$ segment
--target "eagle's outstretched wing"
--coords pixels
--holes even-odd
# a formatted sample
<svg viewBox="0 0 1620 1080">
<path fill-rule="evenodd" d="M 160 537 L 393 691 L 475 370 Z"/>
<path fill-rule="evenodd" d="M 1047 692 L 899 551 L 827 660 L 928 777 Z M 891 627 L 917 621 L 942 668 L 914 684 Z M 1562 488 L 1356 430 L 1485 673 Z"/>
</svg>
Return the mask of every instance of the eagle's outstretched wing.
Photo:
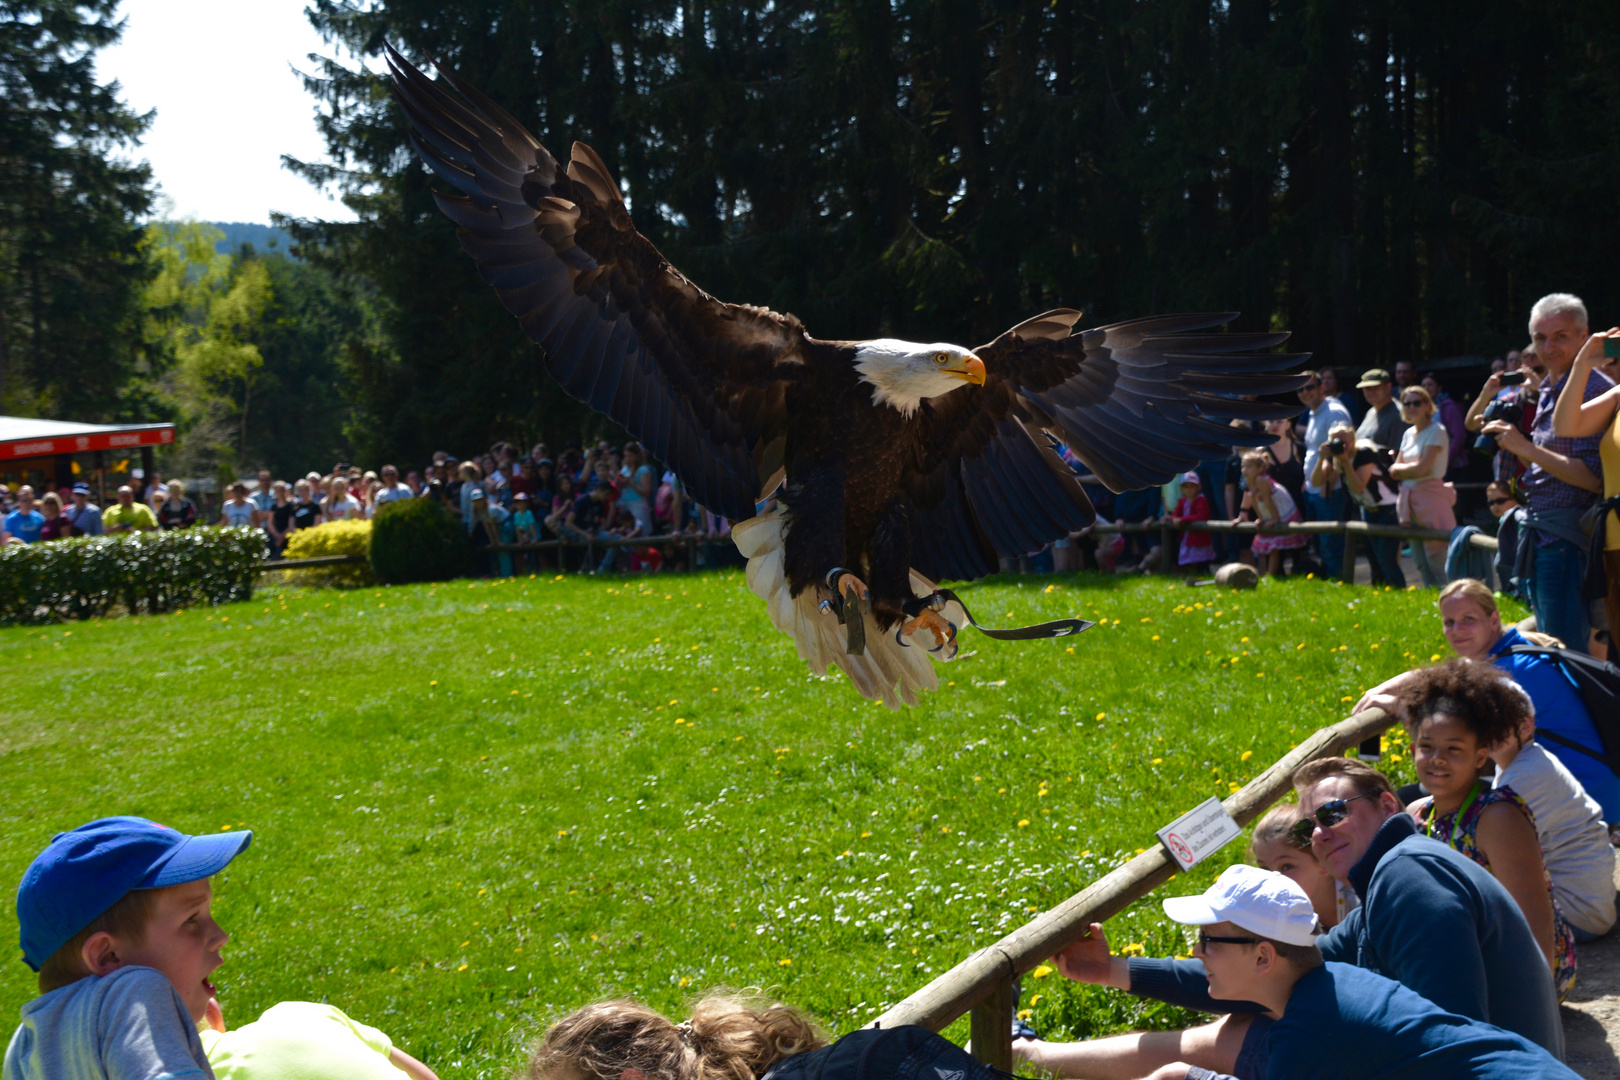
<svg viewBox="0 0 1620 1080">
<path fill-rule="evenodd" d="M 434 196 L 442 210 L 459 225 L 458 237 L 502 302 L 544 352 L 544 363 L 568 393 L 619 423 L 678 474 L 697 502 L 736 521 L 752 517 L 762 483 L 777 474 L 786 425 L 785 388 L 802 368 L 803 328 L 793 316 L 717 301 L 680 274 L 634 228 L 615 182 L 595 152 L 575 142 L 567 170 L 509 114 L 441 65 L 448 90 L 387 47 L 394 92 L 411 125 L 411 140 L 432 170 L 465 194 Z"/>
<path fill-rule="evenodd" d="M 1298 406 L 1246 400 L 1245 396 L 1295 391 L 1306 378 L 1279 372 L 1299 366 L 1309 355 L 1266 352 L 1286 339 L 1287 333 L 1205 333 L 1236 318 L 1234 313 L 1153 317 L 1072 333 L 1080 312 L 1061 308 L 1022 323 L 976 351 L 988 373 L 983 388 L 967 387 L 925 402 L 917 450 L 905 482 L 912 501 L 913 564 L 929 577 L 973 578 L 996 571 L 997 556 L 1029 553 L 1094 521 L 1094 513 L 1072 470 L 1056 452 L 1051 439 L 1061 440 L 1110 490 L 1119 491 L 1162 485 L 1179 472 L 1265 439 L 1229 421 L 1279 419 L 1296 415 Z"/>
</svg>

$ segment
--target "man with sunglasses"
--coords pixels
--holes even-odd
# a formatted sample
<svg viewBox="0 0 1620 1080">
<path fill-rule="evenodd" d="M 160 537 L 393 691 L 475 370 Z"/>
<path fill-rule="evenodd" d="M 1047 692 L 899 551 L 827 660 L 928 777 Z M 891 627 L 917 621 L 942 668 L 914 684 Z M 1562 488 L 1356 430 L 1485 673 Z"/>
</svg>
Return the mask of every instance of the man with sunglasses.
<svg viewBox="0 0 1620 1080">
<path fill-rule="evenodd" d="M 1419 833 L 1385 776 L 1358 760 L 1332 757 L 1305 764 L 1293 776 L 1313 853 L 1331 875 L 1356 891 L 1363 904 L 1316 942 L 1327 960 L 1355 965 L 1400 983 L 1447 1012 L 1497 1026 L 1522 1036 L 1562 1061 L 1564 1042 L 1550 968 L 1513 896 L 1486 870 L 1446 845 Z M 1089 934 L 1057 955 L 1058 971 L 1076 981 L 1112 986 L 1175 1005 L 1227 1016 L 1213 1024 L 1180 1032 L 1160 1032 L 1067 1044 L 1015 1044 L 1015 1052 L 1060 1075 L 1137 1077 L 1171 1062 L 1188 1062 L 1247 1080 L 1264 1076 L 1271 1021 L 1263 1003 L 1217 996 L 1203 961 L 1112 957 L 1101 924 L 1093 924 Z"/>
<path fill-rule="evenodd" d="M 1262 1074 L 1283 1077 L 1306 1076 L 1329 1080 L 1374 1076 L 1397 1080 L 1436 1080 L 1460 1076 L 1483 1080 L 1568 1080 L 1576 1075 L 1524 1037 L 1445 1011 L 1402 985 L 1354 965 L 1327 961 L 1318 947 L 1318 920 L 1305 890 L 1283 875 L 1240 864 L 1229 867 L 1204 894 L 1163 900 L 1165 915 L 1180 924 L 1198 927 L 1198 948 L 1213 993 L 1257 1002 L 1271 1024 Z M 1151 1080 L 1231 1080 L 1211 1070 L 1179 1062 L 1158 1069 Z M 1239 1062 L 1237 1074 L 1252 1073 L 1255 1063 Z"/>
<path fill-rule="evenodd" d="M 1306 407 L 1305 455 L 1303 466 L 1305 477 L 1306 515 L 1309 521 L 1344 521 L 1349 502 L 1343 482 L 1331 482 L 1330 488 L 1310 483 L 1322 448 L 1329 439 L 1334 424 L 1354 425 L 1349 410 L 1336 398 L 1326 394 L 1323 372 L 1309 373 L 1307 383 L 1298 390 L 1299 400 Z M 1320 536 L 1322 560 L 1329 576 L 1336 579 L 1341 575 L 1344 542 L 1341 534 Z"/>
</svg>

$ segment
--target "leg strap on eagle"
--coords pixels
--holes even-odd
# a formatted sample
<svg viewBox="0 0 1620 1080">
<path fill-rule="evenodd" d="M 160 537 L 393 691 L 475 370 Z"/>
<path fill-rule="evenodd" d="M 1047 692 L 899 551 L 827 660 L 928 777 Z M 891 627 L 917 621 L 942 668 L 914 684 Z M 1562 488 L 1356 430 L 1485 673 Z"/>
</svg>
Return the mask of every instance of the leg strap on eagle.
<svg viewBox="0 0 1620 1080">
<path fill-rule="evenodd" d="M 863 655 L 865 651 L 865 616 L 868 610 L 868 605 L 855 584 L 849 584 L 842 595 L 838 590 L 838 581 L 845 575 L 854 576 L 854 572 L 842 567 L 835 567 L 826 574 L 825 580 L 828 590 L 834 594 L 832 599 L 823 600 L 819 606 L 823 612 L 831 612 L 846 629 L 847 637 L 846 652 L 853 657 Z"/>
<path fill-rule="evenodd" d="M 942 611 L 950 602 L 959 606 L 969 624 L 990 638 L 998 640 L 1033 640 L 1057 638 L 1077 634 L 1094 626 L 1096 622 L 1072 618 L 1062 619 L 1009 629 L 993 629 L 984 627 L 976 621 L 967 607 L 953 591 L 948 589 L 937 589 L 929 596 L 906 601 L 902 606 L 906 616 L 913 617 L 925 610 Z"/>
</svg>

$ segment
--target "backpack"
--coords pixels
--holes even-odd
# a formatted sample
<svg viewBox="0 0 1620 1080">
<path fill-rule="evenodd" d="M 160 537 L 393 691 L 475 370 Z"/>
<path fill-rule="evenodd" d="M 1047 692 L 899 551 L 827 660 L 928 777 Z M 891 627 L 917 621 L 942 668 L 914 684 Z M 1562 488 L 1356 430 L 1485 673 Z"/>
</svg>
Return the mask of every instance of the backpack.
<svg viewBox="0 0 1620 1080">
<path fill-rule="evenodd" d="M 1601 753 L 1550 732 L 1538 728 L 1536 740 L 1548 740 L 1600 760 L 1612 771 L 1620 775 L 1620 667 L 1576 651 L 1518 644 L 1505 651 L 1511 654 L 1541 656 L 1555 664 L 1576 689 L 1589 713 L 1604 749 Z"/>
<path fill-rule="evenodd" d="M 903 1026 L 890 1029 L 864 1029 L 849 1033 L 826 1047 L 789 1057 L 775 1064 L 760 1080 L 1007 1080 L 1011 1075 L 978 1062 L 964 1050 L 938 1034 L 920 1026 Z"/>
</svg>

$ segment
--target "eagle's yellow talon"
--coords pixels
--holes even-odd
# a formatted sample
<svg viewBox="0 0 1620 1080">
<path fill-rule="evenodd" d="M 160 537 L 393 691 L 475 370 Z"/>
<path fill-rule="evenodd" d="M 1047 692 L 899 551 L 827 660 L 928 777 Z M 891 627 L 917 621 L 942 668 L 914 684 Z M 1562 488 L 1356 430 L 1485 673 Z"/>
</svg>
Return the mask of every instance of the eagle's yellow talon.
<svg viewBox="0 0 1620 1080">
<path fill-rule="evenodd" d="M 914 618 L 906 622 L 901 629 L 902 636 L 910 636 L 921 630 L 926 630 L 933 634 L 935 641 L 934 650 L 939 649 L 956 638 L 956 627 L 932 609 L 925 609 Z"/>
</svg>

